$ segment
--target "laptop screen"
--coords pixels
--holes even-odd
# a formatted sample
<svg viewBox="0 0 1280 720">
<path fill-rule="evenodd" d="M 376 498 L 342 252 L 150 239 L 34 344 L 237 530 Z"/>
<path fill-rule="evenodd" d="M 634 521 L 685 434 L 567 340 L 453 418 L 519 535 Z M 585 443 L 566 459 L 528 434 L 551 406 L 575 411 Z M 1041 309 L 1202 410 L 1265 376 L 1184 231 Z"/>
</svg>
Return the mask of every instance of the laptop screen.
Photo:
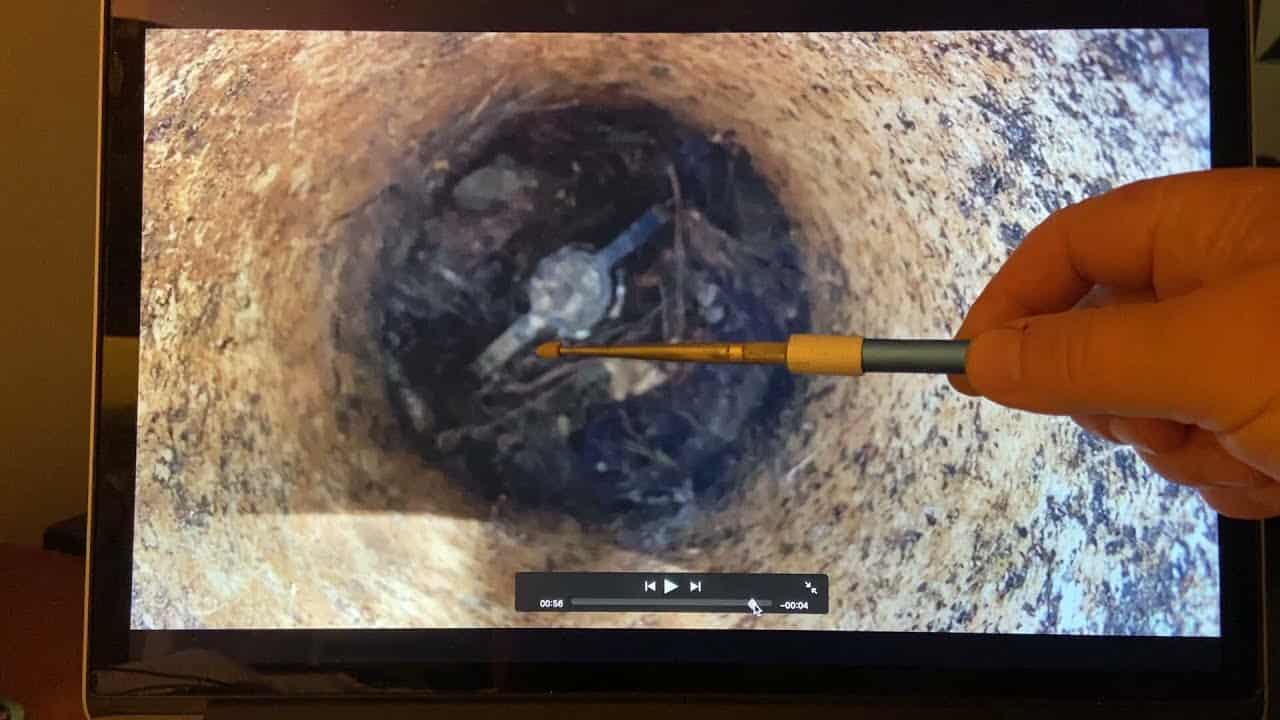
<svg viewBox="0 0 1280 720">
<path fill-rule="evenodd" d="M 669 34 L 420 33 L 151 29 L 145 35 L 140 359 L 130 621 L 133 630 L 394 629 L 649 629 L 1214 637 L 1221 635 L 1218 519 L 1195 492 L 1162 481 L 1130 449 L 1111 445 L 1065 419 L 1016 412 L 954 392 L 943 376 L 808 377 L 765 366 L 683 365 L 608 359 L 553 364 L 533 354 L 540 341 L 607 343 L 782 341 L 798 333 L 949 339 L 985 283 L 1029 231 L 1054 211 L 1131 181 L 1210 167 L 1210 35 L 1199 29 Z"/>
<path fill-rule="evenodd" d="M 1257 716 L 1258 526 L 1216 516 L 1195 491 L 1165 482 L 1132 450 L 1094 436 L 1070 419 L 1020 412 L 954 390 L 955 345 L 927 345 L 937 366 L 849 376 L 794 373 L 778 360 L 783 346 L 862 347 L 862 370 L 882 370 L 893 340 L 950 341 L 982 291 L 1033 230 L 1055 211 L 1143 179 L 1248 162 L 1244 9 L 1202 2 L 1033 4 L 776 5 L 476 3 L 428 10 L 399 3 L 156 3 L 112 2 L 106 44 L 99 332 L 139 340 L 99 355 L 85 690 L 91 713 L 201 712 L 222 699 L 475 695 L 773 697 L 1193 699 Z M 538 356 L 539 347 L 754 343 L 758 362 L 712 363 Z"/>
</svg>

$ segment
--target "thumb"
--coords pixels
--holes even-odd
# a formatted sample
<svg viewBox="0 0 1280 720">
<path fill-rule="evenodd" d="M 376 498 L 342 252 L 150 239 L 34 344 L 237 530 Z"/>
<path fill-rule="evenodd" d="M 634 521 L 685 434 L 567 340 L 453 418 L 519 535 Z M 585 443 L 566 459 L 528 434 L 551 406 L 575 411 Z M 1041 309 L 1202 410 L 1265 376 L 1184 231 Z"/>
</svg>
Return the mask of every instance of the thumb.
<svg viewBox="0 0 1280 720">
<path fill-rule="evenodd" d="M 974 339 L 968 355 L 967 376 L 973 387 L 989 399 L 1011 407 L 1050 414 L 1092 415 L 1097 414 L 1168 419 L 1218 432 L 1235 429 L 1255 418 L 1280 391 L 1272 365 L 1280 354 L 1280 333 L 1275 322 L 1277 273 L 1273 270 L 1164 301 L 1083 309 L 1026 318 L 986 332 Z"/>
</svg>

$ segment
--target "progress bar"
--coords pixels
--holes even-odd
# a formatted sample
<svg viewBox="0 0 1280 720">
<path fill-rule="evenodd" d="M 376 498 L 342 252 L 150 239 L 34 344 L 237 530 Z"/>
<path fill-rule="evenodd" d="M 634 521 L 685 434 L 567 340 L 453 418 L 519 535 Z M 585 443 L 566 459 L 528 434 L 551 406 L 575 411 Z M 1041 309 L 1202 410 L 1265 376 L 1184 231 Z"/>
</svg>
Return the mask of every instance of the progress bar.
<svg viewBox="0 0 1280 720">
<path fill-rule="evenodd" d="M 569 599 L 570 605 L 577 607 L 598 607 L 683 608 L 739 608 L 750 609 L 751 598 L 721 599 L 717 598 L 695 599 L 682 598 L 662 599 L 613 598 L 574 598 Z M 755 603 L 762 608 L 770 608 L 774 605 L 771 599 L 755 599 Z"/>
</svg>

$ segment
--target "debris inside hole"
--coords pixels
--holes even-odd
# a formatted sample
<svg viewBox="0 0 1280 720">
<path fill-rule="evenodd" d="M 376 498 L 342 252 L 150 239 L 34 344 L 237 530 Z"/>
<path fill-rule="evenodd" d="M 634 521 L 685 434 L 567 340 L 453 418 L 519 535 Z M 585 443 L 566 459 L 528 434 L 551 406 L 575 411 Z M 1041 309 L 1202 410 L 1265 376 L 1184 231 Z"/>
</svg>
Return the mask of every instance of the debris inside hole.
<svg viewBox="0 0 1280 720">
<path fill-rule="evenodd" d="M 497 124 L 467 157 L 440 156 L 430 163 L 431 178 L 395 183 L 383 196 L 401 204 L 394 227 L 380 228 L 384 249 L 372 300 L 389 396 L 416 451 L 473 495 L 506 508 L 566 513 L 586 525 L 613 530 L 629 544 L 659 546 L 695 526 L 702 513 L 727 501 L 736 485 L 782 445 L 777 416 L 800 401 L 799 380 L 776 368 L 729 366 L 674 366 L 613 360 L 547 363 L 532 352 L 538 342 L 559 336 L 599 343 L 783 338 L 810 326 L 806 282 L 789 220 L 731 131 L 708 136 L 650 105 L 573 107 L 516 114 Z M 645 235 L 596 282 L 583 267 L 632 227 Z M 596 303 L 576 316 L 574 330 L 542 317 L 578 301 Z M 518 348 L 497 353 L 491 348 L 504 333 Z"/>
</svg>

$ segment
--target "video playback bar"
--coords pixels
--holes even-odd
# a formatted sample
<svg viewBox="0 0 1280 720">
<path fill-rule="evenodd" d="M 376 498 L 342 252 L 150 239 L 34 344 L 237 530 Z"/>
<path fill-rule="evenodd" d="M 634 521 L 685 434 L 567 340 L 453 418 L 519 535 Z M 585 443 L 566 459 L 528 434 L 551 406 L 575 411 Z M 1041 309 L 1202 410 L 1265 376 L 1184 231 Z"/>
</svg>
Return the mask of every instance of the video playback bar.
<svg viewBox="0 0 1280 720">
<path fill-rule="evenodd" d="M 822 574 L 561 573 L 517 573 L 515 585 L 515 607 L 520 612 L 646 612 L 780 614 L 824 614 L 828 612 L 828 577 Z"/>
</svg>

